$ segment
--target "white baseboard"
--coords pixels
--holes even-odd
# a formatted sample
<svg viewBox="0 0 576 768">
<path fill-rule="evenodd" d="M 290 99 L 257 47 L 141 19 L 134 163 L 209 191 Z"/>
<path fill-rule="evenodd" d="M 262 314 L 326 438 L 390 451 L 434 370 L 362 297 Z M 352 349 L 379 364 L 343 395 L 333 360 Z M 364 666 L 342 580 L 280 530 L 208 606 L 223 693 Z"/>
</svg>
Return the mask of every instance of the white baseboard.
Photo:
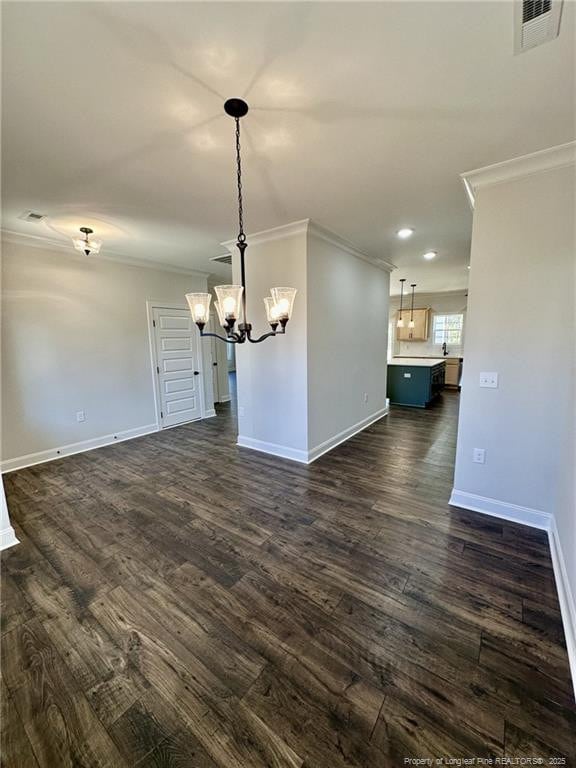
<svg viewBox="0 0 576 768">
<path fill-rule="evenodd" d="M 365 429 L 372 424 L 385 416 L 389 413 L 388 400 L 386 406 L 352 426 L 342 431 L 308 451 L 308 463 L 311 463 L 321 456 Z"/>
<path fill-rule="evenodd" d="M 158 431 L 158 424 L 151 424 L 140 427 L 110 434 L 84 441 L 74 443 L 43 451 L 5 460 L 0 463 L 0 471 L 3 473 L 54 460 L 71 455 L 92 450 L 97 448 L 135 438 Z"/>
<path fill-rule="evenodd" d="M 308 451 L 297 449 L 251 438 L 238 435 L 237 444 L 238 446 L 277 456 L 302 463 L 308 463 Z"/>
<path fill-rule="evenodd" d="M 544 530 L 549 530 L 552 515 L 542 511 L 517 505 L 478 495 L 453 489 L 450 497 L 449 504 L 455 506 L 515 522 Z"/>
<path fill-rule="evenodd" d="M 556 521 L 553 514 L 453 489 L 448 504 L 547 531 L 555 580 L 560 606 L 570 668 L 576 699 L 576 605 L 569 581 Z"/>
<path fill-rule="evenodd" d="M 16 536 L 13 528 L 10 526 L 1 530 L 0 531 L 0 551 L 4 550 L 19 543 L 19 541 Z"/>
<path fill-rule="evenodd" d="M 215 408 L 211 408 L 206 410 L 203 418 L 211 418 L 217 416 Z"/>
<path fill-rule="evenodd" d="M 552 516 L 551 524 L 548 533 L 551 554 L 555 579 L 560 606 L 569 662 L 576 699 L 576 603 L 572 593 L 555 518 Z"/>
<path fill-rule="evenodd" d="M 388 414 L 389 410 L 388 405 L 347 429 L 342 431 L 310 450 L 297 449 L 239 435 L 237 442 L 238 446 L 266 453 L 302 463 L 310 464 L 321 456 Z"/>
</svg>

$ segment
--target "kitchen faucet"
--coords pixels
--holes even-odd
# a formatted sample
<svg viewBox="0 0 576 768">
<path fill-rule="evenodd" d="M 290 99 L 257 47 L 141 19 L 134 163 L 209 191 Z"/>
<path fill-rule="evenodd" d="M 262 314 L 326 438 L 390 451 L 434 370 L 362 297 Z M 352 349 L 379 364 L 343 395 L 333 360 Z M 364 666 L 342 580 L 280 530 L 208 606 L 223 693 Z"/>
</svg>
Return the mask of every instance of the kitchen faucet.
<svg viewBox="0 0 576 768">
<path fill-rule="evenodd" d="M 445 341 L 442 345 L 443 356 L 447 356 L 448 354 L 447 345 Z"/>
</svg>

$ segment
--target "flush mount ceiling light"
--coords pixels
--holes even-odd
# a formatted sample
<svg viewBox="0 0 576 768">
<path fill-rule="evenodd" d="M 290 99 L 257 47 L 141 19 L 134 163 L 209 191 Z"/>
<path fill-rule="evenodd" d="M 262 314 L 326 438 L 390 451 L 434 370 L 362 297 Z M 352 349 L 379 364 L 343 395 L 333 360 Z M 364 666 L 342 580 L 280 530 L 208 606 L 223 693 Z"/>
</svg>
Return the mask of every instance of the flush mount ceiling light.
<svg viewBox="0 0 576 768">
<path fill-rule="evenodd" d="M 398 238 L 402 239 L 406 239 L 410 237 L 411 237 L 414 232 L 414 229 L 410 228 L 401 228 L 396 233 Z"/>
<path fill-rule="evenodd" d="M 92 229 L 88 227 L 80 227 L 80 231 L 85 236 L 82 238 L 71 238 L 75 249 L 81 252 L 84 252 L 86 256 L 93 254 L 98 254 L 102 245 L 102 241 L 90 237 L 93 233 Z"/>
<path fill-rule="evenodd" d="M 252 326 L 246 319 L 245 252 L 247 248 L 246 236 L 244 232 L 242 188 L 242 177 L 240 143 L 240 119 L 248 113 L 248 105 L 241 99 L 234 98 L 226 101 L 224 105 L 225 112 L 235 120 L 238 209 L 239 231 L 236 244 L 240 254 L 241 285 L 223 285 L 215 287 L 217 299 L 215 305 L 220 323 L 226 333 L 226 337 L 213 333 L 203 331 L 209 319 L 211 293 L 191 293 L 186 295 L 193 319 L 200 331 L 200 336 L 212 336 L 229 343 L 242 344 L 247 340 L 253 343 L 258 343 L 269 337 L 285 333 L 286 325 L 291 316 L 296 290 L 288 287 L 270 288 L 271 296 L 264 298 L 267 318 L 272 330 L 255 339 L 251 337 Z M 238 320 L 237 330 L 233 330 Z"/>
<path fill-rule="evenodd" d="M 423 254 L 423 258 L 427 260 L 431 260 L 435 258 L 437 256 L 437 252 L 435 251 L 429 251 Z"/>
</svg>

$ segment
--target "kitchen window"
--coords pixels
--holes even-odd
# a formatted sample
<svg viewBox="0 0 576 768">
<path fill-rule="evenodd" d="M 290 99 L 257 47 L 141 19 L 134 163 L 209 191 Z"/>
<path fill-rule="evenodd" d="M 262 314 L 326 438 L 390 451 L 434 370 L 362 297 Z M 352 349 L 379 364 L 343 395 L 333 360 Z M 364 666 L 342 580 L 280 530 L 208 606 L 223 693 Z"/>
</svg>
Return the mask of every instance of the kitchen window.
<svg viewBox="0 0 576 768">
<path fill-rule="evenodd" d="M 433 316 L 433 343 L 437 345 L 441 345 L 445 343 L 451 345 L 462 345 L 463 322 L 464 314 L 438 314 Z"/>
</svg>

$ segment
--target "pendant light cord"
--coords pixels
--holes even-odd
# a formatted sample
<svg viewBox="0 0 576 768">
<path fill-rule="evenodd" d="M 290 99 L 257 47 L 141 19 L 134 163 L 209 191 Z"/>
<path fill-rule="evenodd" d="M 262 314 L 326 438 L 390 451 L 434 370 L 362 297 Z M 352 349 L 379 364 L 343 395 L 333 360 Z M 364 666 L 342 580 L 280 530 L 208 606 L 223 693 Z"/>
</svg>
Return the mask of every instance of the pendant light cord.
<svg viewBox="0 0 576 768">
<path fill-rule="evenodd" d="M 237 179 L 238 201 L 238 208 L 239 228 L 238 241 L 243 243 L 246 239 L 246 236 L 244 232 L 243 211 L 242 182 L 241 156 L 240 133 L 240 119 L 235 117 L 236 127 L 236 145 L 237 167 Z"/>
</svg>

